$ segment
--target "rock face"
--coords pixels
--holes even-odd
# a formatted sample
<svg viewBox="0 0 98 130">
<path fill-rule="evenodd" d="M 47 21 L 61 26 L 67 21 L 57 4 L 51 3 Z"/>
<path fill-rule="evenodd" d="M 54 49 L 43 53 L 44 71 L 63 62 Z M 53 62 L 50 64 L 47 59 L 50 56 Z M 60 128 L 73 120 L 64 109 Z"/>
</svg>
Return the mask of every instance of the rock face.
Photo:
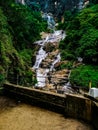
<svg viewBox="0 0 98 130">
<path fill-rule="evenodd" d="M 83 7 L 85 0 L 25 0 L 26 3 L 30 5 L 31 3 L 32 6 L 36 5 L 40 6 L 42 11 L 47 13 L 51 12 L 50 13 L 54 14 L 54 16 L 59 16 L 63 14 L 65 10 L 82 9 L 81 8 Z"/>
<path fill-rule="evenodd" d="M 62 30 L 58 30 L 53 33 L 46 35 L 48 34 L 43 33 L 42 36 L 42 40 L 38 41 L 35 42 L 35 45 L 40 47 L 36 54 L 36 60 L 34 66 L 32 68 L 33 74 L 35 71 L 37 82 L 35 85 L 35 88 L 44 89 L 42 90 L 51 91 L 57 93 L 62 93 L 60 94 L 67 93 L 75 93 L 73 89 L 72 87 L 71 89 L 71 83 L 70 85 L 69 79 L 71 71 L 71 70 L 68 69 L 68 67 L 65 67 L 68 65 L 69 61 L 61 61 L 60 52 L 59 48 L 58 50 L 59 42 L 60 40 L 64 40 L 63 39 L 66 35 L 64 31 L 62 34 Z M 75 63 L 74 62 L 73 67 L 74 67 L 79 64 Z"/>
<path fill-rule="evenodd" d="M 39 67 L 37 71 L 39 70 L 41 74 L 39 75 L 40 79 L 42 77 L 45 82 L 45 88 L 43 88 L 51 91 L 56 92 L 57 92 L 58 89 L 62 89 L 62 88 L 64 85 L 65 84 L 68 82 L 68 78 L 70 71 L 67 69 L 63 69 L 61 70 L 60 66 L 63 64 L 67 64 L 68 61 L 61 61 L 60 58 L 61 60 L 60 54 L 60 50 L 58 49 L 60 37 L 64 37 L 62 35 L 62 31 L 56 31 L 58 32 L 54 32 L 53 34 L 48 34 L 49 36 L 46 42 L 43 46 L 43 50 L 46 52 L 46 56 L 41 62 Z M 43 39 L 43 36 L 47 36 L 48 35 L 44 34 L 42 36 Z M 38 41 L 37 43 L 39 43 Z M 42 80 L 41 82 L 43 82 Z"/>
</svg>

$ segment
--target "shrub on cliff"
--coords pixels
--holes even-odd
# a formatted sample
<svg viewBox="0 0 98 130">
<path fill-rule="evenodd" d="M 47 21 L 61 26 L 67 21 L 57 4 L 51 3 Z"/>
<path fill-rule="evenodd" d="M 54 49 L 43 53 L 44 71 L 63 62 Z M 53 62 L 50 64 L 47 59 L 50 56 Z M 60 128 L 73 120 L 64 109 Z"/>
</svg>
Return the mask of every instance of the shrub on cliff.
<svg viewBox="0 0 98 130">
<path fill-rule="evenodd" d="M 2 10 L 0 8 L 0 85 L 2 85 L 4 81 L 4 80 L 8 80 L 13 83 L 17 84 L 17 83 L 21 82 L 21 84 L 25 84 L 25 86 L 27 82 L 28 84 L 28 77 L 29 79 L 29 84 L 32 84 L 32 74 L 31 76 L 26 74 L 27 72 L 30 73 L 32 72 L 29 69 L 29 67 L 25 60 L 21 57 L 17 51 L 13 46 L 12 36 L 9 30 L 9 25 L 7 21 L 7 17 L 4 15 Z M 25 76 L 25 83 L 23 80 Z"/>
<path fill-rule="evenodd" d="M 70 83 L 71 81 L 72 85 L 81 86 L 85 88 L 89 88 L 89 84 L 90 80 L 92 83 L 92 87 L 98 87 L 98 67 L 96 66 L 92 67 L 94 66 L 86 65 L 82 65 L 78 67 L 73 69 L 70 76 Z"/>
</svg>

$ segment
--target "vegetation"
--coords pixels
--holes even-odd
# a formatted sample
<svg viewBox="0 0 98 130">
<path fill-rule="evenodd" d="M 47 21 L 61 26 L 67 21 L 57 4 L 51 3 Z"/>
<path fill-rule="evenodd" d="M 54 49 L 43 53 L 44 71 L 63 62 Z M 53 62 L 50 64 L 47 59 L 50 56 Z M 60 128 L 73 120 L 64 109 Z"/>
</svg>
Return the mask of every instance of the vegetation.
<svg viewBox="0 0 98 130">
<path fill-rule="evenodd" d="M 46 28 L 46 23 L 42 20 L 40 12 L 35 11 L 32 10 L 28 7 L 23 5 L 17 4 L 14 3 L 13 0 L 5 1 L 5 2 L 2 0 L 0 2 L 1 7 L 0 8 L 0 85 L 2 85 L 5 80 L 7 80 L 13 83 L 23 85 L 27 85 L 29 86 L 37 82 L 36 81 L 36 80 L 33 73 L 30 69 L 30 68 L 32 65 L 32 58 L 35 49 L 32 43 L 40 38 L 40 32 L 45 30 Z"/>
<path fill-rule="evenodd" d="M 97 17 L 98 11 L 98 5 L 94 5 L 96 6 L 93 6 L 89 8 L 87 8 L 83 10 L 78 14 L 77 15 L 77 16 L 70 21 L 69 22 L 67 26 L 66 25 L 67 32 L 67 36 L 63 42 L 61 42 L 60 46 L 61 50 L 67 51 L 66 52 L 68 56 L 68 53 L 73 55 L 73 59 L 75 55 L 76 59 L 78 57 L 82 57 L 84 60 L 84 62 L 89 63 L 98 62 L 98 48 L 97 50 L 98 46 L 98 23 L 97 25 L 98 19 L 98 15 Z"/>
<path fill-rule="evenodd" d="M 89 86 L 89 82 L 93 83 L 92 84 L 92 87 L 98 87 L 98 67 L 94 67 L 90 65 L 82 65 L 78 67 L 73 69 L 71 73 L 70 80 L 72 84 L 77 86 L 81 86 L 85 88 L 85 86 L 88 90 Z"/>
<path fill-rule="evenodd" d="M 87 87 L 88 85 L 89 80 L 92 80 L 93 82 L 92 86 L 94 87 L 98 87 L 97 83 L 98 77 L 97 73 L 96 73 L 98 70 L 98 68 L 96 67 L 98 63 L 98 4 L 95 5 L 96 1 L 94 4 L 94 1 L 91 5 L 77 13 L 76 12 L 73 16 L 72 12 L 66 11 L 64 17 L 64 23 L 60 23 L 59 28 L 64 28 L 62 29 L 66 30 L 67 35 L 65 39 L 62 41 L 61 41 L 59 46 L 61 51 L 62 60 L 77 60 L 77 57 L 79 57 L 83 58 L 83 62 L 87 65 L 84 66 L 73 70 L 70 79 L 72 83 L 80 86 L 84 86 Z M 88 74 L 91 76 L 86 76 Z"/>
</svg>

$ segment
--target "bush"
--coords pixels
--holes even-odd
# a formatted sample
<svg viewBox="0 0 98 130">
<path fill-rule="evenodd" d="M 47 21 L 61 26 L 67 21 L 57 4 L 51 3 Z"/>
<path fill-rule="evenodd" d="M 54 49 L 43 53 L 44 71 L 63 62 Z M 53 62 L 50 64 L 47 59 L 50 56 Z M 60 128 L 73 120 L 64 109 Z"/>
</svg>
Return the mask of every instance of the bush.
<svg viewBox="0 0 98 130">
<path fill-rule="evenodd" d="M 69 62 L 61 64 L 60 69 L 72 69 L 73 62 Z"/>
<path fill-rule="evenodd" d="M 0 87 L 3 85 L 5 78 L 3 74 L 0 74 Z"/>
<path fill-rule="evenodd" d="M 64 50 L 62 51 L 61 52 L 61 56 L 62 60 L 74 60 L 75 59 L 74 55 L 67 51 L 68 50 Z"/>
<path fill-rule="evenodd" d="M 84 87 L 84 88 L 88 88 L 89 87 L 89 83 L 91 80 L 92 84 L 92 87 L 98 87 L 98 67 L 93 66 L 95 67 L 88 65 L 82 65 L 78 67 L 73 69 L 70 76 L 70 80 L 71 84 Z"/>
<path fill-rule="evenodd" d="M 78 57 L 82 57 L 85 63 L 93 64 L 97 64 L 98 62 L 98 30 L 98 12 L 98 5 L 95 5 L 88 8 L 86 8 L 81 11 L 73 18 L 65 19 L 66 21 L 63 26 L 66 25 L 67 35 L 65 39 L 61 42 L 59 47 L 60 47 L 62 54 L 62 58 L 69 58 L 69 59 L 73 56 Z M 67 52 L 71 52 L 67 54 L 64 53 Z M 67 26 L 66 24 L 67 21 Z M 68 57 L 65 57 L 66 56 Z"/>
<path fill-rule="evenodd" d="M 32 10 L 28 7 L 21 4 L 17 4 L 16 5 L 15 0 L 11 0 L 7 1 L 1 0 L 0 3 L 0 68 L 0 84 L 2 84 L 5 79 L 12 83 L 26 86 L 30 85 L 30 86 L 36 83 L 36 79 L 31 77 L 35 76 L 34 75 L 30 69 L 30 68 L 32 65 L 32 55 L 33 55 L 35 51 L 35 47 L 32 43 L 40 38 L 40 32 L 46 30 L 47 25 L 45 21 L 44 22 L 41 16 L 41 13 L 35 10 Z M 2 72 L 1 70 L 2 67 Z"/>
</svg>

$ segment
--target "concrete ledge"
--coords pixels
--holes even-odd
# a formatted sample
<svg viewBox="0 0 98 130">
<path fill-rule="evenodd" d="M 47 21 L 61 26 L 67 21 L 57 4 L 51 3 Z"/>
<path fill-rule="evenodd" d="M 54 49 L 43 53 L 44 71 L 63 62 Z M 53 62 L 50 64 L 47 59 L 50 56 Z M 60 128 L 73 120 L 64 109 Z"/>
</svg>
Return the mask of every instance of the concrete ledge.
<svg viewBox="0 0 98 130">
<path fill-rule="evenodd" d="M 24 87 L 19 86 L 10 84 L 5 84 L 4 87 L 4 91 L 5 95 L 11 96 L 13 99 L 13 97 L 19 99 L 17 100 L 21 100 L 31 104 L 43 107 L 48 109 L 54 111 L 61 113 L 64 113 L 64 109 L 65 97 L 64 95 L 56 94 L 55 94 L 51 92 L 42 91 L 37 89 L 35 89 Z"/>
<path fill-rule="evenodd" d="M 2 86 L 0 89 L 0 95 L 3 95 L 4 91 L 4 88 Z"/>
<path fill-rule="evenodd" d="M 71 117 L 78 118 L 76 119 L 80 119 L 90 122 L 91 120 L 91 100 L 87 99 L 87 98 L 74 95 L 67 95 L 66 99 L 66 103 L 65 114 Z"/>
<path fill-rule="evenodd" d="M 19 100 L 25 101 L 25 102 L 37 105 L 37 106 L 41 106 L 50 110 L 52 110 L 56 112 L 62 113 L 66 116 L 68 116 L 70 117 L 84 120 L 88 122 L 92 122 L 92 123 L 95 127 L 98 130 L 98 105 L 97 103 L 93 101 L 88 98 L 82 96 L 78 96 L 69 94 L 63 95 L 50 92 L 40 90 L 29 88 L 19 86 L 7 83 L 5 84 L 4 85 L 4 90 L 5 94 L 11 96 L 13 98 L 17 98 Z"/>
<path fill-rule="evenodd" d="M 93 101 L 98 102 L 98 98 L 95 98 L 87 94 L 85 94 L 83 95 Z"/>
</svg>

